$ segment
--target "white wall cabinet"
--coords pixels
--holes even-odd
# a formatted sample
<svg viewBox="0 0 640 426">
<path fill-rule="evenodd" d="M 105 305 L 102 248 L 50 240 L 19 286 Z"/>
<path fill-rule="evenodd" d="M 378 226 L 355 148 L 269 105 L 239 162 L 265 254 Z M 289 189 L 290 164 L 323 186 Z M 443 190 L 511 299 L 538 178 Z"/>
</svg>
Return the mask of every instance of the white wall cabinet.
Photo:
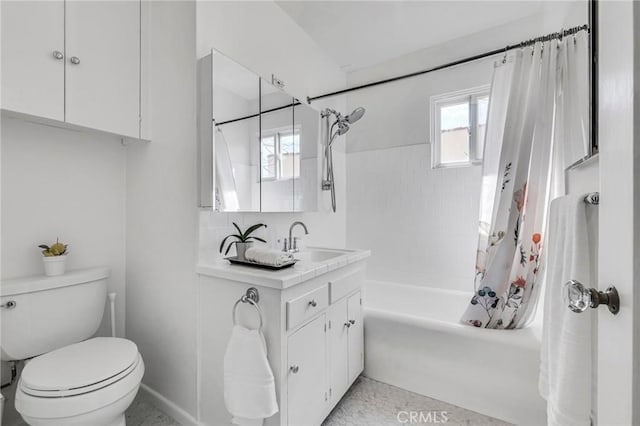
<svg viewBox="0 0 640 426">
<path fill-rule="evenodd" d="M 141 131 L 141 3 L 137 1 L 104 1 L 92 2 L 55 0 L 34 2 L 14 1 L 2 2 L 2 109 L 39 118 L 51 119 L 69 124 L 135 138 L 142 138 Z"/>
<path fill-rule="evenodd" d="M 64 1 L 39 2 L 23 1 L 4 1 L 0 4 L 1 12 L 1 86 L 2 108 L 9 110 L 60 121 L 64 121 L 64 75 L 65 69 L 64 50 Z"/>
<path fill-rule="evenodd" d="M 225 407 L 221 364 L 232 325 L 230 308 L 249 287 L 256 287 L 260 294 L 260 304 L 265 322 L 263 331 L 267 345 L 269 360 L 274 374 L 280 412 L 264 421 L 266 426 L 319 426 L 363 370 L 363 324 L 361 304 L 361 289 L 364 282 L 366 255 L 343 266 L 333 266 L 329 272 L 310 274 L 297 264 L 294 272 L 265 272 L 264 278 L 249 269 L 246 277 L 241 276 L 244 269 L 231 269 L 227 266 L 200 268 L 199 303 L 199 359 L 201 383 L 200 401 L 207 401 L 201 405 L 200 419 L 204 425 L 228 424 L 230 416 Z M 246 304 L 239 304 L 238 322 L 249 327 L 256 327 L 256 311 Z M 279 283 L 279 276 L 298 283 L 290 285 Z M 299 281 L 293 275 L 297 269 L 302 277 L 313 276 Z"/>
<path fill-rule="evenodd" d="M 139 137 L 140 123 L 140 3 L 136 1 L 114 1 L 106 2 L 66 1 L 66 77 L 65 82 L 66 94 L 65 109 L 67 122 L 78 125 L 132 137 Z"/>
</svg>

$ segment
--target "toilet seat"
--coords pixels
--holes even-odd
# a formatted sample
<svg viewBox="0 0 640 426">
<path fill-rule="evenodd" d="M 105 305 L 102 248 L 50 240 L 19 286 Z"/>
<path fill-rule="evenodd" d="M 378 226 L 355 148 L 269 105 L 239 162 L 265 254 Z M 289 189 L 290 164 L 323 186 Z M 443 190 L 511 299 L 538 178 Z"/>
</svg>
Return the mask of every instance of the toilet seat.
<svg viewBox="0 0 640 426">
<path fill-rule="evenodd" d="M 75 396 L 95 391 L 110 385 L 121 380 L 132 372 L 136 367 L 140 359 L 136 345 L 128 340 L 116 338 L 94 338 L 86 341 L 71 345 L 43 355 L 33 359 L 25 368 L 21 376 L 20 387 L 24 393 L 35 397 L 56 398 Z"/>
<path fill-rule="evenodd" d="M 100 423 L 105 416 L 120 416 L 130 404 L 138 390 L 145 369 L 143 361 L 134 343 L 124 339 L 110 338 L 95 338 L 57 350 L 35 358 L 25 366 L 17 387 L 15 401 L 16 409 L 30 425 L 83 426 Z M 61 357 L 60 354 L 70 356 L 70 358 Z"/>
</svg>

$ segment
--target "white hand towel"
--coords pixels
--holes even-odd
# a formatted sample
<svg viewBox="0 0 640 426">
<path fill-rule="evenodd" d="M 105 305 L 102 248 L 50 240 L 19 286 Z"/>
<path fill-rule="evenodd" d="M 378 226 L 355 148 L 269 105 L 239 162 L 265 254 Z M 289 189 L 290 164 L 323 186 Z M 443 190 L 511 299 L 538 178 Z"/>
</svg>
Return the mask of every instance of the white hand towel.
<svg viewBox="0 0 640 426">
<path fill-rule="evenodd" d="M 263 419 L 269 417 L 278 412 L 278 406 L 276 397 L 274 377 L 267 358 L 266 344 L 262 333 L 258 330 L 252 330 L 236 325 L 233 329 L 224 358 L 224 398 L 226 407 L 233 417 L 232 424 L 258 426 L 262 425 Z"/>
<path fill-rule="evenodd" d="M 275 249 L 270 249 L 265 247 L 261 247 L 252 247 L 248 248 L 245 254 L 245 258 L 251 261 L 270 265 L 279 266 L 293 259 L 293 257 L 290 253 L 286 253 Z"/>
<path fill-rule="evenodd" d="M 589 426 L 592 414 L 593 378 L 593 364 L 592 355 L 595 329 L 595 316 L 591 309 L 581 313 L 575 313 L 570 310 L 563 295 L 565 283 L 572 279 L 578 280 L 587 288 L 595 286 L 591 271 L 591 262 L 597 259 L 590 259 L 589 241 L 586 214 L 586 207 L 582 196 L 571 196 L 557 198 L 551 204 L 547 245 L 547 255 L 545 277 L 546 286 L 539 389 L 541 394 L 547 401 L 548 425 L 576 426 L 581 425 Z"/>
</svg>

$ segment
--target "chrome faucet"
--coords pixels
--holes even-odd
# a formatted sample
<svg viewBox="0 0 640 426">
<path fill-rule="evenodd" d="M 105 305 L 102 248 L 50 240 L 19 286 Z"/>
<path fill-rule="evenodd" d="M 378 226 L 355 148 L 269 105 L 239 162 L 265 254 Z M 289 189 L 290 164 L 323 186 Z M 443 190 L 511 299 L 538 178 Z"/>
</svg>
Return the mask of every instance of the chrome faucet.
<svg viewBox="0 0 640 426">
<path fill-rule="evenodd" d="M 298 252 L 299 250 L 297 244 L 298 237 L 293 238 L 292 233 L 295 226 L 298 225 L 302 226 L 306 234 L 308 234 L 308 230 L 306 226 L 303 222 L 299 221 L 294 221 L 290 227 L 289 232 L 289 236 L 288 240 L 285 238 L 283 250 L 285 252 Z"/>
</svg>

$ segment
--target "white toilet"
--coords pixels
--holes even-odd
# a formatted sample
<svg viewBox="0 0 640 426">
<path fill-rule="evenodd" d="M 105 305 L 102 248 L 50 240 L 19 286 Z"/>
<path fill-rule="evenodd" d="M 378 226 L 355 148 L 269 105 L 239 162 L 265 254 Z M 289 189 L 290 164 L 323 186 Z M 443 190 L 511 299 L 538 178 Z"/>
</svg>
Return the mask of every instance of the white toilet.
<svg viewBox="0 0 640 426">
<path fill-rule="evenodd" d="M 0 292 L 2 339 L 0 346 L 2 361 L 27 360 L 17 386 L 15 404 L 17 410 L 28 424 L 34 426 L 125 426 L 124 412 L 132 402 L 139 388 L 144 371 L 144 364 L 136 345 L 129 340 L 110 337 L 89 338 L 97 331 L 103 316 L 109 271 L 106 267 L 74 271 L 58 277 L 32 277 L 1 281 Z"/>
</svg>

